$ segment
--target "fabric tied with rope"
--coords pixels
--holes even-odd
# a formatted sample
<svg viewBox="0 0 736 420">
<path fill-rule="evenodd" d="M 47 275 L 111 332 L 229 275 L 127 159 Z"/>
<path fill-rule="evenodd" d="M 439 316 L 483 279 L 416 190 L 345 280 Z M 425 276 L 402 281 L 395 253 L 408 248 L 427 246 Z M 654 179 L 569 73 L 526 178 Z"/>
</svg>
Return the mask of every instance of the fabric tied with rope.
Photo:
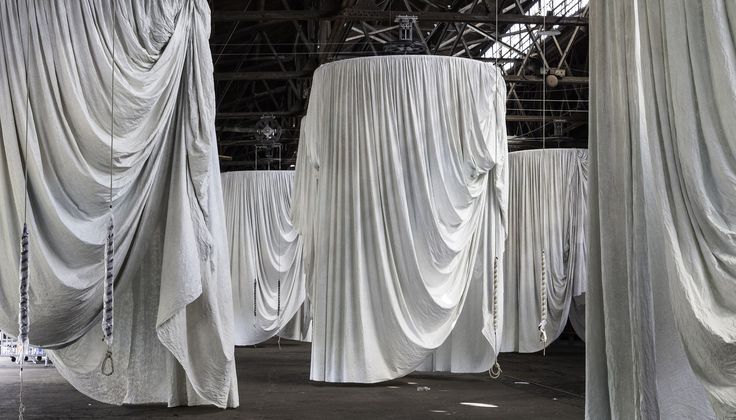
<svg viewBox="0 0 736 420">
<path fill-rule="evenodd" d="M 546 334 L 547 316 L 547 279 L 546 258 L 544 250 L 542 250 L 541 256 L 542 276 L 540 296 L 540 315 L 541 321 L 538 327 L 540 335 L 540 342 L 544 345 L 543 354 L 546 354 L 547 332 Z"/>
<path fill-rule="evenodd" d="M 114 301 L 114 221 L 113 214 L 110 213 L 107 230 L 107 234 L 105 248 L 105 273 L 102 328 L 107 349 L 106 355 L 101 366 L 101 372 L 106 376 L 111 376 L 114 372 L 114 366 L 112 358 L 113 333 L 114 321 L 113 311 Z"/>
</svg>

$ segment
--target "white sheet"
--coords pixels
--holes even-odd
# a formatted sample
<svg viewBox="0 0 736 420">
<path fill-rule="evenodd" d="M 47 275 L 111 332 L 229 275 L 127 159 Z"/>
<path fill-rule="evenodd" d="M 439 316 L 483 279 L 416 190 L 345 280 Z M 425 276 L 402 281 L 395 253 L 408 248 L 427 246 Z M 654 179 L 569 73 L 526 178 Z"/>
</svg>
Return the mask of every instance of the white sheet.
<svg viewBox="0 0 736 420">
<path fill-rule="evenodd" d="M 278 334 L 292 339 L 307 340 L 309 327 L 308 310 L 299 311 L 305 301 L 306 290 L 302 259 L 302 243 L 291 221 L 291 200 L 294 171 L 245 171 L 241 172 L 229 172 L 222 174 L 223 189 L 230 253 L 235 325 L 234 339 L 236 345 L 251 345 L 265 341 Z M 288 329 L 279 334 L 288 324 Z M 256 300 L 254 304 L 254 289 Z"/>
<path fill-rule="evenodd" d="M 539 325 L 542 320 L 542 249 L 546 254 L 546 322 L 547 346 L 560 336 L 567 322 L 574 296 L 583 304 L 587 280 L 586 230 L 587 202 L 588 151 L 580 149 L 547 149 L 509 153 L 509 232 L 506 246 L 504 323 L 501 350 L 505 352 L 534 352 L 542 350 L 546 345 L 540 339 Z M 577 316 L 573 324 L 584 333 L 584 324 Z"/>
<path fill-rule="evenodd" d="M 646 418 L 677 419 L 736 418 L 736 211 L 736 46 L 736 3 L 731 1 L 643 0 L 608 1 L 591 1 L 591 67 L 593 84 L 591 94 L 591 166 L 589 290 L 587 296 L 587 367 L 586 416 L 590 419 Z"/>
<path fill-rule="evenodd" d="M 223 207 L 214 128 L 214 94 L 211 57 L 208 42 L 210 28 L 209 7 L 205 0 L 180 0 L 164 2 L 137 0 L 118 1 L 114 28 L 109 0 L 29 1 L 0 0 L 0 217 L 0 306 L 0 330 L 17 331 L 19 241 L 24 211 L 23 157 L 27 156 L 29 178 L 28 217 L 31 235 L 30 342 L 51 349 L 59 372 L 83 393 L 106 403 L 212 404 L 222 407 L 239 405 L 233 353 L 232 308 Z M 114 203 L 116 248 L 114 374 L 107 378 L 99 373 L 105 353 L 100 320 L 104 266 L 103 253 L 108 213 L 108 183 L 111 169 L 114 177 Z M 116 42 L 114 167 L 109 167 L 112 42 Z M 24 54 L 28 54 L 31 112 L 27 116 Z M 25 150 L 25 125 L 27 117 L 30 129 Z"/>
<path fill-rule="evenodd" d="M 486 211 L 501 211 L 487 208 L 489 183 L 499 197 L 507 196 L 504 166 L 507 152 L 503 107 L 494 107 L 494 103 L 503 103 L 505 88 L 499 72 L 491 64 L 445 57 L 406 56 L 365 58 L 336 62 L 320 67 L 315 75 L 298 156 L 293 209 L 295 224 L 305 238 L 305 258 L 313 303 L 314 330 L 311 375 L 312 380 L 335 382 L 376 382 L 399 377 L 411 372 L 448 338 L 464 307 L 479 254 L 484 257 Z M 483 295 L 484 322 L 480 327 L 489 341 L 493 335 L 487 293 Z M 486 275 L 481 290 L 489 290 Z"/>
</svg>

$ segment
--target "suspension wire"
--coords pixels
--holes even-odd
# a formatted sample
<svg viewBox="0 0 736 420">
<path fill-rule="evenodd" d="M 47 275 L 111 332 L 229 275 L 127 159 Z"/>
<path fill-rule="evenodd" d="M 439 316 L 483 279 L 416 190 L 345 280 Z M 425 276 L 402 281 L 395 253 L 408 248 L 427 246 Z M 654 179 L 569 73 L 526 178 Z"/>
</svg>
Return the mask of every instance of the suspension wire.
<svg viewBox="0 0 736 420">
<path fill-rule="evenodd" d="M 544 75 L 544 79 L 542 82 L 543 93 L 542 102 L 542 140 L 543 150 L 546 149 L 546 90 L 547 78 L 549 69 L 546 60 L 546 45 L 547 41 L 546 38 L 542 44 L 543 51 L 544 61 L 543 59 L 545 70 Z M 546 4 L 545 2 L 543 12 L 543 23 L 542 27 L 543 31 L 546 31 Z"/>
<path fill-rule="evenodd" d="M 113 205 L 113 177 L 114 155 L 114 104 L 115 94 L 114 96 L 115 88 L 115 37 L 116 15 L 115 10 L 116 4 L 116 0 L 112 0 L 112 33 L 111 37 L 112 45 L 112 59 L 111 82 L 111 110 L 110 133 L 110 166 L 109 189 L 109 207 L 112 211 Z"/>
</svg>

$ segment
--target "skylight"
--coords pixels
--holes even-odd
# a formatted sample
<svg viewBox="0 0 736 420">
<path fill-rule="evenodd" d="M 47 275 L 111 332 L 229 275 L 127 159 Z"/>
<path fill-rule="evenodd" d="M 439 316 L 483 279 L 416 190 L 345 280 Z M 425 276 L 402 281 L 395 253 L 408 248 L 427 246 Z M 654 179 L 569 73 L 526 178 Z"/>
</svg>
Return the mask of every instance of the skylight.
<svg viewBox="0 0 736 420">
<path fill-rule="evenodd" d="M 523 59 L 529 49 L 533 47 L 533 40 L 529 33 L 531 31 L 542 30 L 542 25 L 535 25 L 513 24 L 506 32 L 499 34 L 500 42 L 496 42 L 485 52 L 484 57 L 489 58 L 497 57 L 501 59 Z M 529 16 L 542 15 L 546 15 L 548 11 L 554 16 L 574 16 L 580 13 L 588 5 L 588 0 L 540 0 L 529 8 L 524 14 Z M 514 14 L 519 13 L 518 6 L 514 5 L 499 13 L 510 13 Z M 508 71 L 515 63 L 510 61 L 498 64 Z M 547 35 L 539 35 L 540 40 L 545 39 Z M 559 29 L 557 25 L 550 29 Z"/>
</svg>

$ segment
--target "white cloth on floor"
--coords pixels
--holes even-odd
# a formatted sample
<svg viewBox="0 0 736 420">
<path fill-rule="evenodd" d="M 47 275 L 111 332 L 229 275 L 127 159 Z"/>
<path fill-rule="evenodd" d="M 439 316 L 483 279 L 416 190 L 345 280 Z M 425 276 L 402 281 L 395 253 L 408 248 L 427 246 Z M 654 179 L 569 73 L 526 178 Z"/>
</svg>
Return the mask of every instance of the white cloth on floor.
<svg viewBox="0 0 736 420">
<path fill-rule="evenodd" d="M 51 349 L 58 371 L 80 391 L 100 401 L 113 404 L 167 402 L 171 405 L 213 404 L 221 408 L 238 406 L 237 381 L 233 354 L 231 290 L 224 215 L 216 146 L 213 70 L 209 45 L 210 11 L 205 0 L 175 0 L 164 2 L 137 0 L 118 1 L 113 11 L 108 0 L 57 1 L 1 0 L 0 5 L 0 159 L 0 239 L 5 246 L 0 247 L 0 330 L 17 332 L 19 243 L 24 212 L 24 164 L 28 164 L 28 222 L 30 229 L 30 342 Z M 112 171 L 115 234 L 114 374 L 106 378 L 99 370 L 106 353 L 101 327 L 104 265 L 103 254 L 109 210 L 107 196 Z M 110 163 L 112 65 L 115 69 L 114 96 L 114 163 Z M 29 85 L 30 113 L 25 112 Z"/>
<path fill-rule="evenodd" d="M 508 237 L 505 256 L 504 323 L 501 350 L 505 352 L 534 352 L 542 350 L 546 345 L 540 340 L 539 326 L 542 321 L 542 280 L 542 249 L 545 253 L 546 271 L 546 325 L 547 345 L 551 344 L 563 331 L 573 304 L 573 297 L 578 297 L 578 304 L 584 304 L 587 279 L 587 259 L 586 250 L 588 151 L 580 149 L 547 149 L 509 153 L 509 198 Z M 576 328 L 583 329 L 584 323 L 580 316 L 582 312 L 573 310 Z"/>
<path fill-rule="evenodd" d="M 736 418 L 736 185 L 736 2 L 724 0 L 693 1 L 685 0 L 591 1 L 591 144 L 589 281 L 586 306 L 587 370 L 586 417 L 590 419 L 677 419 Z"/>
<path fill-rule="evenodd" d="M 489 184 L 501 198 L 507 194 L 504 167 L 507 153 L 503 107 L 493 107 L 505 99 L 505 87 L 500 72 L 489 63 L 454 58 L 427 56 L 394 56 L 346 60 L 322 66 L 316 71 L 299 148 L 293 207 L 295 225 L 305 237 L 305 262 L 314 319 L 311 376 L 316 381 L 369 383 L 392 379 L 412 372 L 448 338 L 460 316 L 472 286 L 473 271 L 479 263 L 488 266 L 484 229 L 487 211 L 502 211 L 487 206 Z M 478 326 L 490 342 L 493 335 L 488 292 L 479 294 L 485 322 Z M 483 276 L 481 290 L 489 291 L 487 274 Z"/>
<path fill-rule="evenodd" d="M 303 339 L 308 337 L 309 319 L 303 319 L 308 310 L 299 312 L 305 301 L 306 290 L 302 259 L 302 242 L 291 221 L 291 200 L 294 171 L 244 171 L 222 173 L 223 190 L 230 254 L 235 326 L 234 337 L 235 345 L 250 345 L 259 343 L 277 335 L 288 325 L 289 329 L 284 333 L 285 338 Z"/>
</svg>

